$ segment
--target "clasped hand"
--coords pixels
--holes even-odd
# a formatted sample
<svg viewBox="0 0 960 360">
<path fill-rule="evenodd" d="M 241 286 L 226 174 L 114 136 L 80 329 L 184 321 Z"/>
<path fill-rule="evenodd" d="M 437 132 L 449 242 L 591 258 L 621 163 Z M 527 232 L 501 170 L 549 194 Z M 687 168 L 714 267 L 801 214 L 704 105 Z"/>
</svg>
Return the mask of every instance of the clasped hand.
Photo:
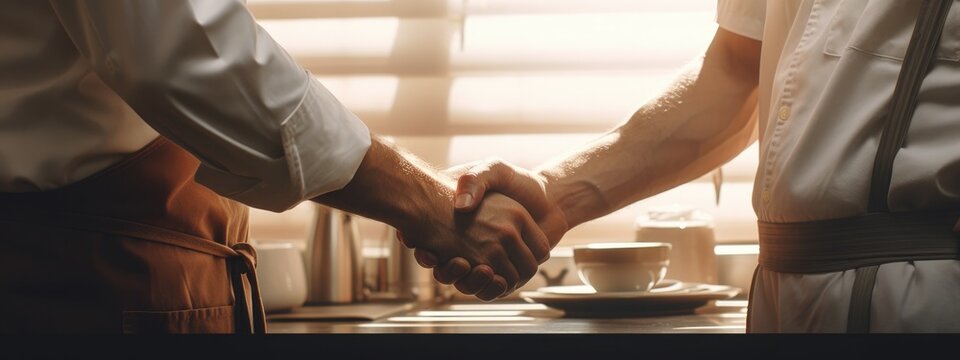
<svg viewBox="0 0 960 360">
<path fill-rule="evenodd" d="M 555 246 L 567 229 L 562 210 L 546 196 L 547 181 L 543 176 L 498 160 L 489 160 L 448 169 L 445 174 L 458 178 L 454 198 L 454 230 L 459 236 L 453 240 L 470 243 L 458 248 L 456 255 L 444 258 L 409 241 L 414 236 L 431 236 L 426 234 L 398 234 L 402 242 L 414 250 L 416 259 L 421 266 L 432 268 L 435 279 L 442 284 L 453 284 L 459 292 L 487 301 L 508 295 L 523 285 L 535 275 L 539 266 L 549 258 L 550 249 Z"/>
</svg>

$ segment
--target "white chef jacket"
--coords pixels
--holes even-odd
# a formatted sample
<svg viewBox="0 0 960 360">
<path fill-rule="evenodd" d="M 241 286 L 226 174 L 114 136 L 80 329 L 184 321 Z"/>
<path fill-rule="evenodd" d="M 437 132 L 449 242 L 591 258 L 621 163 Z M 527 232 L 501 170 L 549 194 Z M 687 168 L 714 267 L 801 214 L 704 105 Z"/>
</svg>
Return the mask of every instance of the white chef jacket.
<svg viewBox="0 0 960 360">
<path fill-rule="evenodd" d="M 882 126 L 881 119 L 889 103 L 921 1 L 869 0 L 779 0 L 775 1 L 719 0 L 717 23 L 726 30 L 763 41 L 759 90 L 760 161 L 754 189 L 754 207 L 761 221 L 779 223 L 841 218 L 866 214 L 873 165 Z M 949 14 L 934 67 L 920 88 L 917 108 L 905 143 L 895 159 L 888 201 L 892 212 L 949 207 L 960 205 L 960 5 L 954 5 Z M 871 332 L 907 332 L 960 331 L 960 262 L 954 260 L 889 263 L 880 266 L 871 304 Z M 818 274 L 784 274 L 761 269 L 754 285 L 751 305 L 751 330 L 762 332 L 844 332 L 855 270 Z"/>
<path fill-rule="evenodd" d="M 366 126 L 302 68 L 257 24 L 242 1 L 134 0 L 55 0 L 47 1 L 6 1 L 0 7 L 0 191 L 19 192 L 53 189 L 68 185 L 103 169 L 142 147 L 162 133 L 202 161 L 195 180 L 223 195 L 255 207 L 276 211 L 288 209 L 305 199 L 344 187 L 352 178 L 371 143 Z M 336 34 L 315 34 L 318 41 Z"/>
</svg>

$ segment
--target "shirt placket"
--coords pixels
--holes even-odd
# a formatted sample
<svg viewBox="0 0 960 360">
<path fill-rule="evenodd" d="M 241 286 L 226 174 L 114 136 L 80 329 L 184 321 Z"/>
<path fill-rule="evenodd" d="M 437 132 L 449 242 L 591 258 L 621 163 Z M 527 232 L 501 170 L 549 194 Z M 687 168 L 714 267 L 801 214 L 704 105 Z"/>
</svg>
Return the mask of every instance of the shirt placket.
<svg viewBox="0 0 960 360">
<path fill-rule="evenodd" d="M 774 181 L 779 175 L 780 167 L 777 166 L 780 156 L 783 152 L 784 139 L 788 126 L 788 122 L 793 114 L 797 88 L 797 75 L 802 59 L 802 54 L 808 53 L 811 43 L 811 39 L 817 31 L 820 24 L 820 17 L 823 6 L 823 0 L 816 0 L 813 4 L 802 34 L 795 49 L 789 56 L 788 62 L 783 80 L 783 85 L 774 106 L 775 110 L 770 116 L 768 124 L 773 126 L 764 150 L 765 157 L 760 195 L 761 204 L 760 211 L 763 218 L 769 218 L 770 207 L 769 206 L 773 196 L 772 190 Z"/>
</svg>

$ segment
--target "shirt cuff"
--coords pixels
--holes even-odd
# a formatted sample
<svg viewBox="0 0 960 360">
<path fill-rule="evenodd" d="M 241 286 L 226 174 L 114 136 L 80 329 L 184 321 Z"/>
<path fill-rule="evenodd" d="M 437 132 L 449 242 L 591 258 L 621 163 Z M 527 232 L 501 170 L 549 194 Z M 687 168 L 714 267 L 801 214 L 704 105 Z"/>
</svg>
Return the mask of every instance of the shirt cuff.
<svg viewBox="0 0 960 360">
<path fill-rule="evenodd" d="M 361 120 L 342 105 L 319 81 L 310 77 L 307 91 L 295 111 L 281 123 L 280 131 L 284 156 L 271 162 L 259 180 L 228 173 L 202 164 L 196 175 L 196 181 L 207 186 L 224 196 L 257 208 L 278 212 L 288 210 L 301 202 L 329 192 L 341 189 L 351 181 L 371 144 L 370 132 Z"/>
<path fill-rule="evenodd" d="M 716 21 L 720 27 L 728 31 L 756 40 L 762 40 L 766 8 L 765 0 L 718 0 Z"/>
</svg>

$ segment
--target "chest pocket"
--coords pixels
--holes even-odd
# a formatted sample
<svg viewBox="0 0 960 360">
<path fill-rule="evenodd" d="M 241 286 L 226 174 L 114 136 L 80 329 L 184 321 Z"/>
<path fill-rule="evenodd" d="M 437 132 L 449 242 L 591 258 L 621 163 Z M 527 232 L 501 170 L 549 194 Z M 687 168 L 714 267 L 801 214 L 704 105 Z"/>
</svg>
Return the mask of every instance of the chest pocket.
<svg viewBox="0 0 960 360">
<path fill-rule="evenodd" d="M 853 51 L 897 61 L 902 61 L 910 40 L 921 1 L 879 0 L 841 0 L 828 24 L 824 53 L 834 56 L 841 56 L 846 52 Z M 946 21 L 936 56 L 938 60 L 960 62 L 960 5 L 953 5 Z"/>
</svg>

